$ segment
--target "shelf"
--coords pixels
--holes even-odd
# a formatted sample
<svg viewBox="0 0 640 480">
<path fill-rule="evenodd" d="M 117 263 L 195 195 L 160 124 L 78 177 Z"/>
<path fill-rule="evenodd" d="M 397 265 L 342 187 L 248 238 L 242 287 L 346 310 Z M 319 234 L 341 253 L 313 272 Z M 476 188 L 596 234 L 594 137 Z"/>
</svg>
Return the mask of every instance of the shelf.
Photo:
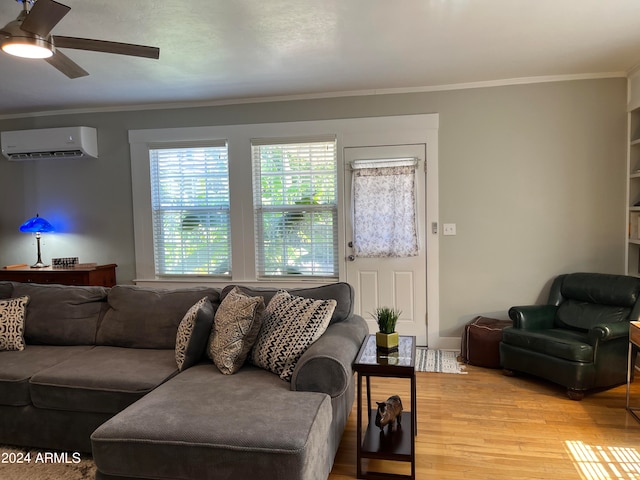
<svg viewBox="0 0 640 480">
<path fill-rule="evenodd" d="M 627 212 L 628 226 L 625 241 L 625 273 L 631 276 L 640 277 L 640 234 L 640 206 L 633 206 L 640 198 L 640 70 L 634 72 L 628 77 L 629 86 L 627 97 L 628 112 L 627 119 L 627 130 L 628 140 L 627 144 L 626 183 Z"/>
<path fill-rule="evenodd" d="M 374 423 L 370 423 L 367 428 L 362 445 L 361 454 L 363 458 L 405 461 L 411 461 L 411 428 L 412 412 L 408 411 L 402 411 L 402 418 L 405 424 L 392 433 L 389 426 L 385 427 L 383 435 L 378 427 Z M 370 413 L 372 420 L 376 418 L 377 410 L 373 408 Z"/>
</svg>

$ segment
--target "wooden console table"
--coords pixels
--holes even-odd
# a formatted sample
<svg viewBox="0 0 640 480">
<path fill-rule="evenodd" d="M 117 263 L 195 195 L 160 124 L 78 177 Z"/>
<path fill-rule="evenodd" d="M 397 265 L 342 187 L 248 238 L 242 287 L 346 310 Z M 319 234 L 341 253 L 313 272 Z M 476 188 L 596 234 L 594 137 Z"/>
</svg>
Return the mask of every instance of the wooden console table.
<svg viewBox="0 0 640 480">
<path fill-rule="evenodd" d="M 112 287 L 116 284 L 116 264 L 107 264 L 90 267 L 68 268 L 54 268 L 50 267 L 40 268 L 32 268 L 28 267 L 20 268 L 0 269 L 0 281 L 11 281 L 27 283 L 53 284 L 74 285 L 86 285 Z"/>
</svg>

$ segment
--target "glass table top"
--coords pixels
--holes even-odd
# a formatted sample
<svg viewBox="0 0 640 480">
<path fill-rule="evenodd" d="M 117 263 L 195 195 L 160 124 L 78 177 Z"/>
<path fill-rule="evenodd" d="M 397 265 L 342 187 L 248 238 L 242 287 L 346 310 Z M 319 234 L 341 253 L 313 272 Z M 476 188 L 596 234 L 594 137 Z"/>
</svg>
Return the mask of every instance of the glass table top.
<svg viewBox="0 0 640 480">
<path fill-rule="evenodd" d="M 411 336 L 400 336 L 398 350 L 394 352 L 383 353 L 377 350 L 376 343 L 376 339 L 375 335 L 370 335 L 365 339 L 365 343 L 362 348 L 360 356 L 357 358 L 355 363 L 361 365 L 382 365 L 395 366 L 414 367 L 415 337 Z"/>
</svg>

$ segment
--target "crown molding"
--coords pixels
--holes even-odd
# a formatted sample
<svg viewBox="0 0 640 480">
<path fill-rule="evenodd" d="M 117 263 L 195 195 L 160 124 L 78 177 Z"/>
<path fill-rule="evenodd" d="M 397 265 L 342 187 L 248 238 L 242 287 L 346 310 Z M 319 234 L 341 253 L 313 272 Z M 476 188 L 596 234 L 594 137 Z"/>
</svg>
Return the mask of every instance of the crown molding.
<svg viewBox="0 0 640 480">
<path fill-rule="evenodd" d="M 83 108 L 43 111 L 0 115 L 0 120 L 10 119 L 95 113 L 106 113 L 131 111 L 164 110 L 250 104 L 335 98 L 346 97 L 436 92 L 482 88 L 489 88 L 518 85 L 583 80 L 613 78 L 626 78 L 640 68 L 640 63 L 628 71 L 559 75 L 525 77 L 495 80 L 430 86 L 389 88 L 357 90 L 304 94 L 274 96 L 235 98 L 209 101 L 187 102 L 175 102 L 111 106 L 107 107 Z"/>
</svg>

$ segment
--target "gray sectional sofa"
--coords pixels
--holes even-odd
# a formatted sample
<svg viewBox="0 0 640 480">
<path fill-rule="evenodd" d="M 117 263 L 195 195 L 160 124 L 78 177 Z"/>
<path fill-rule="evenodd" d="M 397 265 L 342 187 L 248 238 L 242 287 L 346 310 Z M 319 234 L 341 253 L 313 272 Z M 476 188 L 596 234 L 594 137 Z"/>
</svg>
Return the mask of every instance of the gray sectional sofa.
<svg viewBox="0 0 640 480">
<path fill-rule="evenodd" d="M 351 364 L 367 331 L 366 321 L 352 313 L 353 289 L 345 283 L 289 291 L 292 295 L 321 299 L 334 299 L 338 302 L 327 329 L 302 355 L 296 365 L 290 382 L 282 380 L 278 375 L 247 362 L 233 375 L 225 375 L 203 354 L 192 367 L 179 371 L 175 359 L 176 332 L 183 317 L 193 304 L 206 295 L 216 309 L 229 290 L 204 287 L 164 290 L 132 286 L 90 287 L 25 284 L 0 281 L 0 298 L 28 297 L 24 332 L 26 347 L 21 351 L 0 351 L 0 443 L 55 450 L 91 452 L 98 468 L 97 479 L 143 478 L 148 479 L 326 479 L 329 473 L 354 399 L 355 384 Z M 242 288 L 247 295 L 264 296 L 266 304 L 277 290 Z"/>
</svg>

